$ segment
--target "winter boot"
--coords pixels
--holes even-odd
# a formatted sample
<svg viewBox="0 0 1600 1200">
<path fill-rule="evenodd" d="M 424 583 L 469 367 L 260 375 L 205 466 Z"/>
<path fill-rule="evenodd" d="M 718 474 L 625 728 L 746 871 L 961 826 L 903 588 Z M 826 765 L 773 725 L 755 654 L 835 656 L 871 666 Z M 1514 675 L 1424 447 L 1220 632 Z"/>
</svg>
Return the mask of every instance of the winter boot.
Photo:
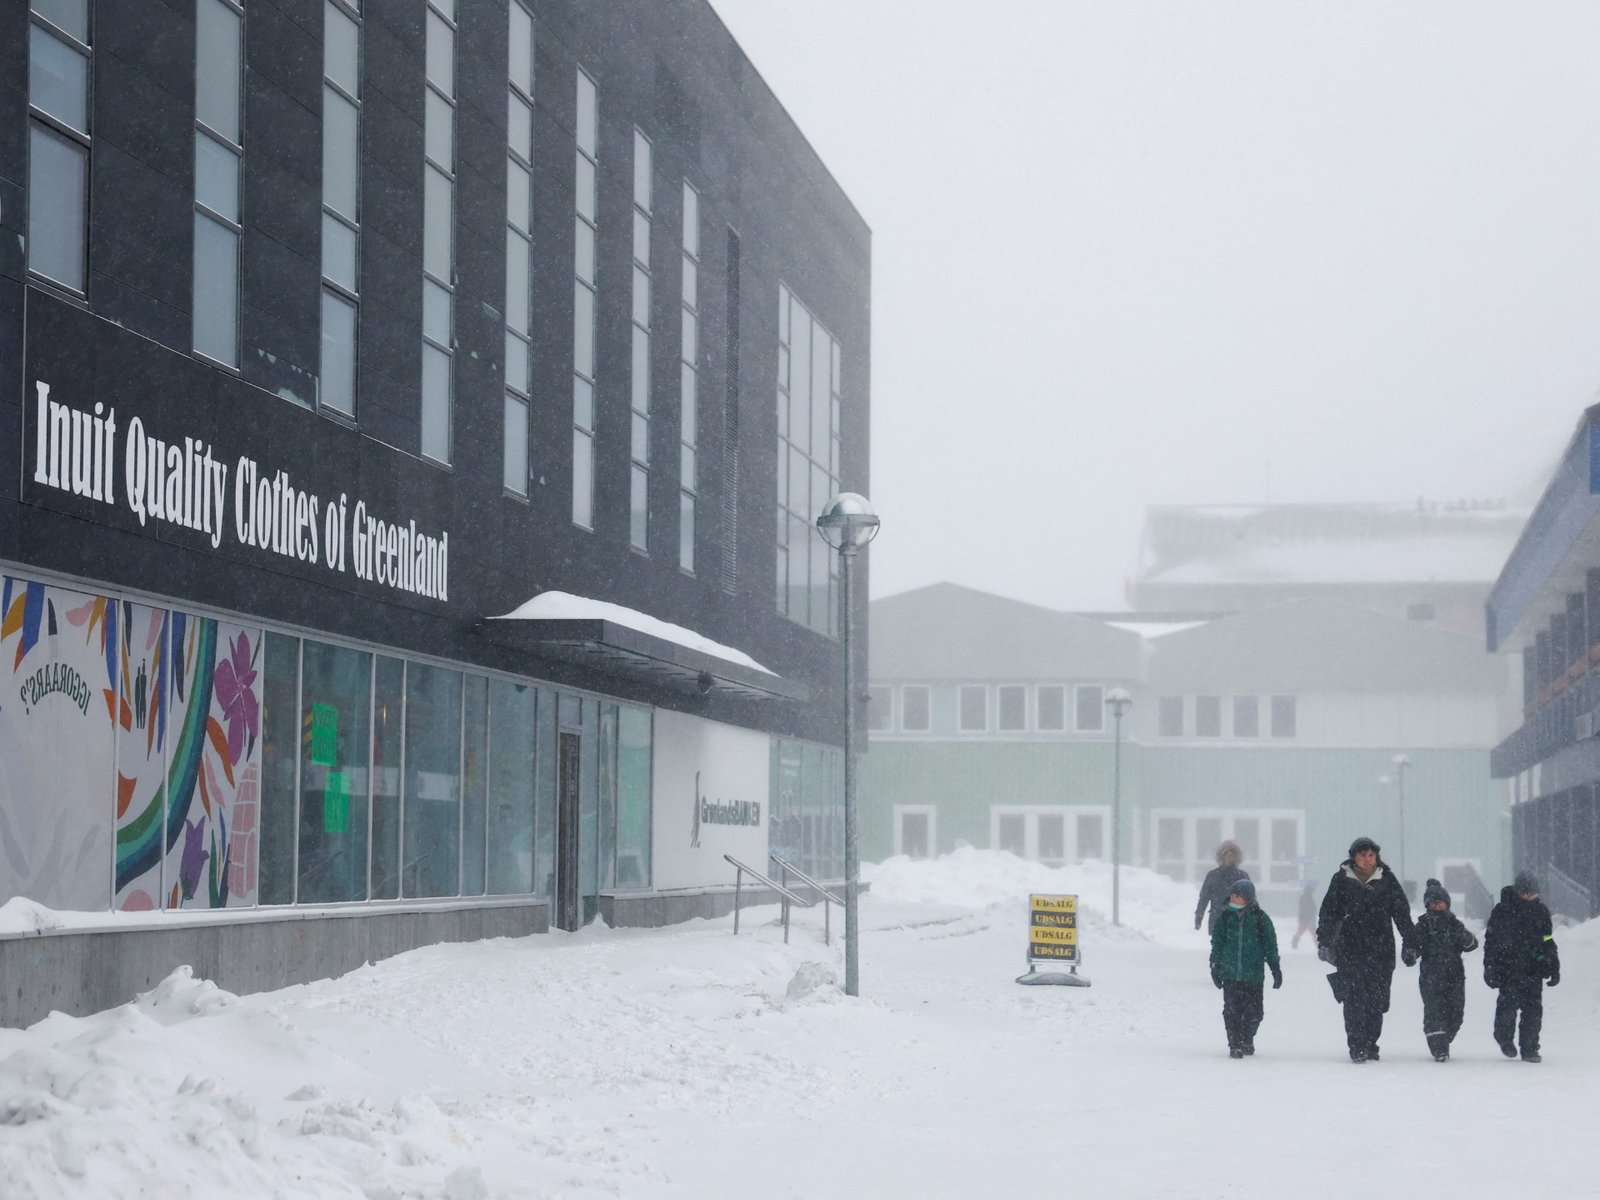
<svg viewBox="0 0 1600 1200">
<path fill-rule="evenodd" d="M 1441 1032 L 1426 1034 L 1426 1039 L 1429 1050 L 1436 1061 L 1444 1061 L 1448 1059 L 1449 1043 L 1448 1036 Z"/>
<path fill-rule="evenodd" d="M 1508 1058 L 1516 1058 L 1518 1054 L 1516 1046 L 1508 1040 L 1499 1042 L 1499 1047 L 1504 1056 Z"/>
<path fill-rule="evenodd" d="M 1242 1059 L 1245 1055 L 1245 1051 L 1237 1047 L 1229 1049 L 1229 1057 L 1233 1059 Z"/>
<path fill-rule="evenodd" d="M 1536 1051 L 1526 1051 L 1521 1054 L 1522 1061 L 1533 1063 L 1538 1063 L 1542 1061 L 1541 1055 Z"/>
</svg>

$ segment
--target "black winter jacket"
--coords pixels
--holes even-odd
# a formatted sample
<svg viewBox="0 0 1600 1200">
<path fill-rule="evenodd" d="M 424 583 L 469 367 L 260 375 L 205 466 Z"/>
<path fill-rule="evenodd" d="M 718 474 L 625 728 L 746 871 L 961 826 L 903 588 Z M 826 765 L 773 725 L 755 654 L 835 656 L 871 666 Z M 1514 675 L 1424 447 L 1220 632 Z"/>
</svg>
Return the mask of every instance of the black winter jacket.
<svg viewBox="0 0 1600 1200">
<path fill-rule="evenodd" d="M 1491 913 L 1484 938 L 1484 965 L 1485 979 L 1489 986 L 1497 988 L 1516 976 L 1547 978 L 1559 972 L 1559 960 L 1549 908 L 1540 900 L 1523 900 L 1512 886 L 1502 888 L 1501 898 Z"/>
<path fill-rule="evenodd" d="M 1249 879 L 1248 873 L 1237 865 L 1219 866 L 1209 871 L 1201 885 L 1195 916 L 1195 928 L 1199 930 L 1209 905 L 1213 922 L 1227 906 L 1232 885 L 1240 879 Z"/>
<path fill-rule="evenodd" d="M 1399 880 L 1380 859 L 1373 875 L 1363 884 L 1354 873 L 1352 860 L 1346 860 L 1332 878 L 1318 914 L 1317 941 L 1340 972 L 1377 971 L 1387 973 L 1394 971 L 1396 952 L 1391 925 L 1400 932 L 1403 945 L 1414 945 L 1415 930 L 1410 915 L 1410 907 Z"/>
<path fill-rule="evenodd" d="M 1478 948 L 1478 940 L 1453 913 L 1425 911 L 1416 921 L 1415 948 L 1420 957 L 1422 982 L 1425 987 L 1436 979 L 1461 981 L 1465 977 L 1460 955 Z"/>
</svg>

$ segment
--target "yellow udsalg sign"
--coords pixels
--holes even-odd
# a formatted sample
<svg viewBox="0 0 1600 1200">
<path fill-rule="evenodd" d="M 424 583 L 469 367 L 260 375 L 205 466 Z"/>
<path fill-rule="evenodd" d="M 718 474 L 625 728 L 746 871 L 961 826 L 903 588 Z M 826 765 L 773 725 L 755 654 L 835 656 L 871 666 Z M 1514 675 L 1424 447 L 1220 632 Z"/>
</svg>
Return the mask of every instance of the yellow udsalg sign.
<svg viewBox="0 0 1600 1200">
<path fill-rule="evenodd" d="M 1030 894 L 1029 961 L 1042 960 L 1076 962 L 1078 957 L 1077 920 L 1077 896 L 1071 895 Z"/>
</svg>

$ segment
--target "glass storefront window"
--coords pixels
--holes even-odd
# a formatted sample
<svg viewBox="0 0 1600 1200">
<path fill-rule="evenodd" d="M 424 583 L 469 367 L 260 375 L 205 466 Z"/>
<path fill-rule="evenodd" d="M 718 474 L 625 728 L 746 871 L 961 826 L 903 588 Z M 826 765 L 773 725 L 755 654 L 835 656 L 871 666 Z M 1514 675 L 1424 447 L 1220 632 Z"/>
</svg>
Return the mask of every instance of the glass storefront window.
<svg viewBox="0 0 1600 1200">
<path fill-rule="evenodd" d="M 298 901 L 304 904 L 365 900 L 367 893 L 369 727 L 372 679 L 370 654 L 308 640 L 304 644 L 302 657 Z"/>
<path fill-rule="evenodd" d="M 597 852 L 599 889 L 614 888 L 616 881 L 617 758 L 617 736 L 618 714 L 616 705 L 608 703 L 600 707 L 599 748 L 598 844 Z"/>
<path fill-rule="evenodd" d="M 265 655 L 262 726 L 263 736 L 259 856 L 259 900 L 263 905 L 292 904 L 295 898 L 296 783 L 298 768 L 299 680 L 300 648 L 299 639 L 267 632 Z"/>
<path fill-rule="evenodd" d="M 487 704 L 487 681 L 483 676 L 467 675 L 465 682 L 464 742 L 463 746 L 462 877 L 461 894 L 474 896 L 483 895 L 485 888 L 485 809 L 487 794 L 488 715 Z"/>
<path fill-rule="evenodd" d="M 536 735 L 536 790 L 534 884 L 535 895 L 553 905 L 555 896 L 556 831 L 557 827 L 558 717 L 557 693 L 541 689 L 538 696 Z"/>
<path fill-rule="evenodd" d="M 529 893 L 534 890 L 534 796 L 536 779 L 534 745 L 537 691 L 532 687 L 496 679 L 490 683 L 489 700 L 488 842 L 487 891 L 494 895 Z"/>
<path fill-rule="evenodd" d="M 400 660 L 379 656 L 374 663 L 374 708 L 372 730 L 371 894 L 373 899 L 395 899 L 399 894 L 402 735 L 404 715 L 405 664 Z"/>
<path fill-rule="evenodd" d="M 652 881 L 651 839 L 652 718 L 650 710 L 623 706 L 620 710 L 617 757 L 616 886 L 620 888 L 648 888 Z"/>
<path fill-rule="evenodd" d="M 460 803 L 460 745 L 462 678 L 461 672 L 409 662 L 406 673 L 406 715 L 404 745 L 404 852 L 402 864 L 403 894 L 408 897 L 441 897 L 459 894 Z"/>
</svg>

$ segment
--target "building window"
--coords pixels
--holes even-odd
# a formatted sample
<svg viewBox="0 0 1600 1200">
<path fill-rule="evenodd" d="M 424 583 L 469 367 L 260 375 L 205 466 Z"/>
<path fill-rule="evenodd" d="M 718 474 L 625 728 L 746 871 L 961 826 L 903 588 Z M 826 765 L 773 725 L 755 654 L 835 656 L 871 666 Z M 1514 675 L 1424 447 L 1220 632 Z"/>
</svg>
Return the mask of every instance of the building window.
<svg viewBox="0 0 1600 1200">
<path fill-rule="evenodd" d="M 367 653 L 308 640 L 303 643 L 300 728 L 304 731 L 300 770 L 297 902 L 328 903 L 367 899 L 368 818 L 366 781 L 370 748 L 371 656 Z"/>
<path fill-rule="evenodd" d="M 1200 737 L 1220 737 L 1222 732 L 1221 713 L 1221 697 L 1214 695 L 1200 695 L 1195 697 L 1195 734 Z"/>
<path fill-rule="evenodd" d="M 323 290 L 319 403 L 323 407 L 352 418 L 355 413 L 359 284 L 359 231 L 360 25 L 355 11 L 340 0 L 324 0 L 323 173 L 322 258 Z"/>
<path fill-rule="evenodd" d="M 1065 730 L 1065 686 L 1058 684 L 1038 685 L 1036 692 L 1036 728 L 1043 732 L 1060 732 Z"/>
<path fill-rule="evenodd" d="M 779 612 L 822 633 L 837 633 L 837 559 L 813 524 L 830 498 L 840 490 L 840 348 L 834 339 L 786 287 L 780 285 L 777 406 L 778 456 L 777 601 Z"/>
<path fill-rule="evenodd" d="M 1259 736 L 1259 699 L 1255 696 L 1234 696 L 1233 701 L 1233 735 L 1237 738 L 1253 738 Z"/>
<path fill-rule="evenodd" d="M 929 859 L 935 854 L 937 810 L 932 805 L 895 805 L 894 810 L 894 853 L 914 859 Z"/>
<path fill-rule="evenodd" d="M 1161 696 L 1158 700 L 1158 735 L 1164 737 L 1183 737 L 1185 730 L 1185 702 L 1183 696 Z"/>
<path fill-rule="evenodd" d="M 458 894 L 461 827 L 461 742 L 463 677 L 460 672 L 412 662 L 407 664 L 405 685 L 404 784 L 402 894 L 407 897 L 444 897 Z"/>
<path fill-rule="evenodd" d="M 931 691 L 927 685 L 904 685 L 901 689 L 901 728 L 903 732 L 928 732 L 931 728 Z"/>
<path fill-rule="evenodd" d="M 699 194 L 686 180 L 683 187 L 681 289 L 680 412 L 679 535 L 679 566 L 686 572 L 694 572 L 699 499 L 698 470 Z"/>
<path fill-rule="evenodd" d="M 1296 736 L 1297 728 L 1297 701 L 1295 695 L 1276 695 L 1271 698 L 1271 736 L 1277 738 L 1291 738 Z"/>
<path fill-rule="evenodd" d="M 195 185 L 192 344 L 197 353 L 232 367 L 238 367 L 240 200 L 242 145 L 241 102 L 243 9 L 222 0 L 199 0 L 196 7 L 197 39 L 195 78 Z"/>
<path fill-rule="evenodd" d="M 455 169 L 455 24 L 444 8 L 454 10 L 450 0 L 428 0 L 425 16 L 425 85 L 423 199 L 423 334 L 421 388 L 421 453 L 440 463 L 449 463 L 452 451 L 454 274 L 453 269 L 453 224 Z"/>
<path fill-rule="evenodd" d="M 531 13 L 517 0 L 509 4 L 507 171 L 506 212 L 506 278 L 503 458 L 503 486 L 511 495 L 526 496 L 529 482 L 529 408 L 531 397 L 530 339 L 531 229 L 534 30 Z"/>
<path fill-rule="evenodd" d="M 1074 689 L 1075 697 L 1075 731 L 1080 732 L 1101 732 L 1105 726 L 1104 688 L 1100 685 L 1079 685 Z"/>
<path fill-rule="evenodd" d="M 89 0 L 34 0 L 29 35 L 29 160 L 27 250 L 29 271 L 81 294 L 85 292 L 88 163 L 90 150 L 90 113 L 89 82 L 92 75 Z"/>
<path fill-rule="evenodd" d="M 594 81 L 580 67 L 576 79 L 574 254 L 575 258 L 572 489 L 572 522 L 585 529 L 593 529 L 595 406 L 595 323 L 596 303 L 595 250 L 597 231 L 597 93 Z"/>
<path fill-rule="evenodd" d="M 648 552 L 650 445 L 651 352 L 651 294 L 650 251 L 652 227 L 652 146 L 637 127 L 634 131 L 633 203 L 632 322 L 630 481 L 630 546 L 642 552 Z"/>
<path fill-rule="evenodd" d="M 885 732 L 892 729 L 892 707 L 893 689 L 887 686 L 871 686 L 868 690 L 867 727 L 870 732 Z"/>
<path fill-rule="evenodd" d="M 988 728 L 988 688 L 984 685 L 962 685 L 959 690 L 959 728 L 961 732 L 985 732 Z"/>
<path fill-rule="evenodd" d="M 997 714 L 997 728 L 1004 732 L 1018 732 L 1027 730 L 1027 688 L 1021 685 L 1002 685 L 996 688 Z"/>
<path fill-rule="evenodd" d="M 1199 882 L 1215 864 L 1215 849 L 1224 840 L 1238 841 L 1244 856 L 1242 866 L 1260 884 L 1291 884 L 1299 880 L 1299 860 L 1304 842 L 1304 814 L 1301 810 L 1274 810 L 1200 811 L 1158 811 L 1152 815 L 1155 838 L 1157 870 L 1180 882 Z"/>
<path fill-rule="evenodd" d="M 1100 806 L 1053 805 L 1049 806 L 994 806 L 990 808 L 991 846 L 1052 867 L 1104 859 L 1108 853 L 1106 834 L 1108 810 Z"/>
</svg>

